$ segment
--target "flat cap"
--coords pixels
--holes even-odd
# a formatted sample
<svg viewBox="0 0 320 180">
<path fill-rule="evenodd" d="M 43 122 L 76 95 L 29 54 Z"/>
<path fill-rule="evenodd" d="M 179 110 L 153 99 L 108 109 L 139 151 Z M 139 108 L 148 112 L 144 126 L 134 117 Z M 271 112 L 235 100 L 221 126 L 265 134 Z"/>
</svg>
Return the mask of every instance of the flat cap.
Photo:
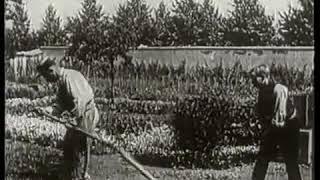
<svg viewBox="0 0 320 180">
<path fill-rule="evenodd" d="M 56 63 L 55 58 L 45 57 L 44 57 L 42 61 L 40 63 L 36 68 L 36 70 L 37 70 L 39 74 L 38 76 L 41 76 L 39 75 L 44 74 L 42 73 L 48 70 L 48 68 L 49 68 L 54 65 L 56 65 Z"/>
</svg>

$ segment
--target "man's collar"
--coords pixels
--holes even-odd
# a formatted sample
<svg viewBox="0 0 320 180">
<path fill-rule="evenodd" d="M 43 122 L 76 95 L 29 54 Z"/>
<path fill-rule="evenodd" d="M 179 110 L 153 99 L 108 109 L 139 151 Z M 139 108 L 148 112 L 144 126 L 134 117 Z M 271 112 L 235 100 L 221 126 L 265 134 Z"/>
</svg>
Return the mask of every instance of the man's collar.
<svg viewBox="0 0 320 180">
<path fill-rule="evenodd" d="M 58 74 L 59 72 L 59 76 L 62 76 L 64 72 L 64 68 L 62 67 L 60 67 L 59 70 Z"/>
<path fill-rule="evenodd" d="M 64 68 L 62 67 L 60 67 L 58 73 L 60 83 L 63 79 L 64 72 Z"/>
</svg>

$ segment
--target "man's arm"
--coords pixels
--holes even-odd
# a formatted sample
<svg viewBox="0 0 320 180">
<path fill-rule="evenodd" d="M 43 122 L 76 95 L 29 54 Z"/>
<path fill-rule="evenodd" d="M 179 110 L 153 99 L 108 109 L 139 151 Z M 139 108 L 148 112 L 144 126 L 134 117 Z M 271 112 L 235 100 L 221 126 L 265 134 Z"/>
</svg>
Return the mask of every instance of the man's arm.
<svg viewBox="0 0 320 180">
<path fill-rule="evenodd" d="M 275 100 L 274 113 L 273 111 L 272 125 L 276 126 L 277 127 L 281 127 L 285 126 L 287 113 L 286 111 L 287 109 L 288 94 L 288 90 L 285 86 L 278 84 L 277 84 L 274 89 Z"/>
<path fill-rule="evenodd" d="M 50 103 L 49 107 L 44 108 L 44 110 L 51 114 L 55 116 L 57 116 L 61 115 L 61 114 L 63 111 L 62 107 L 57 96 L 54 96 L 52 102 L 53 103 Z"/>
<path fill-rule="evenodd" d="M 72 111 L 73 114 L 78 117 L 81 117 L 85 111 L 87 102 L 93 99 L 93 93 L 91 88 L 89 84 L 82 74 L 73 72 L 75 73 L 71 74 L 69 74 L 66 79 L 66 84 L 67 90 L 73 98 L 74 108 Z"/>
<path fill-rule="evenodd" d="M 61 115 L 63 112 L 63 111 L 60 105 L 58 104 L 60 103 L 57 103 L 53 105 L 52 108 L 52 115 L 57 116 Z"/>
</svg>

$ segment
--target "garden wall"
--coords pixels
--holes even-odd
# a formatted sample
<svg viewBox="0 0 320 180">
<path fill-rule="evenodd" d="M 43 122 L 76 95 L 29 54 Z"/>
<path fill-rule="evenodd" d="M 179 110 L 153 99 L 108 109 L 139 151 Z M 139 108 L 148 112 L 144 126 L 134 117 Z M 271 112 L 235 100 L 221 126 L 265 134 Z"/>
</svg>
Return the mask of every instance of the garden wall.
<svg viewBox="0 0 320 180">
<path fill-rule="evenodd" d="M 263 63 L 271 64 L 272 62 L 279 63 L 288 64 L 289 67 L 293 66 L 296 67 L 302 67 L 306 65 L 313 69 L 314 61 L 314 47 L 141 47 L 136 50 L 132 50 L 128 53 L 133 57 L 133 61 L 138 62 L 142 61 L 146 63 L 158 62 L 162 64 L 178 66 L 184 61 L 185 61 L 187 69 L 198 64 L 211 67 L 223 62 L 223 66 L 232 66 L 238 59 L 243 64 L 245 68 L 249 68 L 255 65 Z"/>
</svg>

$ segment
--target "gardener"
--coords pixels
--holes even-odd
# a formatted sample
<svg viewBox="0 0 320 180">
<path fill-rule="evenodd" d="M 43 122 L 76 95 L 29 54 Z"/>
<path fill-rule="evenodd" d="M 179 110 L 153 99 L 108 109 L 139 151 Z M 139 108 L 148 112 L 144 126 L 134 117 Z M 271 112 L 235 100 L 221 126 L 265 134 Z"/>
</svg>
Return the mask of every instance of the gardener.
<svg viewBox="0 0 320 180">
<path fill-rule="evenodd" d="M 270 68 L 266 65 L 261 65 L 252 69 L 250 73 L 253 83 L 258 89 L 259 91 L 257 107 L 257 112 L 263 124 L 263 128 L 262 139 L 256 163 L 253 171 L 252 178 L 254 180 L 264 180 L 268 166 L 268 162 L 272 159 L 272 155 L 275 155 L 278 146 L 283 155 L 288 175 L 288 180 L 301 180 L 301 176 L 299 171 L 298 162 L 299 136 L 299 125 L 296 108 L 294 108 L 292 101 L 288 97 L 288 91 L 287 87 L 274 81 L 274 80 L 270 78 Z"/>
<path fill-rule="evenodd" d="M 57 65 L 54 59 L 46 58 L 37 67 L 37 71 L 49 82 L 57 84 L 58 90 L 56 102 L 51 113 L 54 115 L 58 116 L 66 112 L 68 112 L 77 119 L 76 121 L 77 126 L 88 132 L 93 132 L 94 129 L 99 119 L 98 111 L 95 105 L 93 91 L 88 82 L 80 72 L 74 70 L 62 68 Z M 64 163 L 66 172 L 64 179 L 91 179 L 87 172 L 88 168 L 90 156 L 90 152 L 91 140 L 84 135 L 72 129 L 68 129 L 65 136 L 63 149 L 64 157 Z"/>
</svg>

